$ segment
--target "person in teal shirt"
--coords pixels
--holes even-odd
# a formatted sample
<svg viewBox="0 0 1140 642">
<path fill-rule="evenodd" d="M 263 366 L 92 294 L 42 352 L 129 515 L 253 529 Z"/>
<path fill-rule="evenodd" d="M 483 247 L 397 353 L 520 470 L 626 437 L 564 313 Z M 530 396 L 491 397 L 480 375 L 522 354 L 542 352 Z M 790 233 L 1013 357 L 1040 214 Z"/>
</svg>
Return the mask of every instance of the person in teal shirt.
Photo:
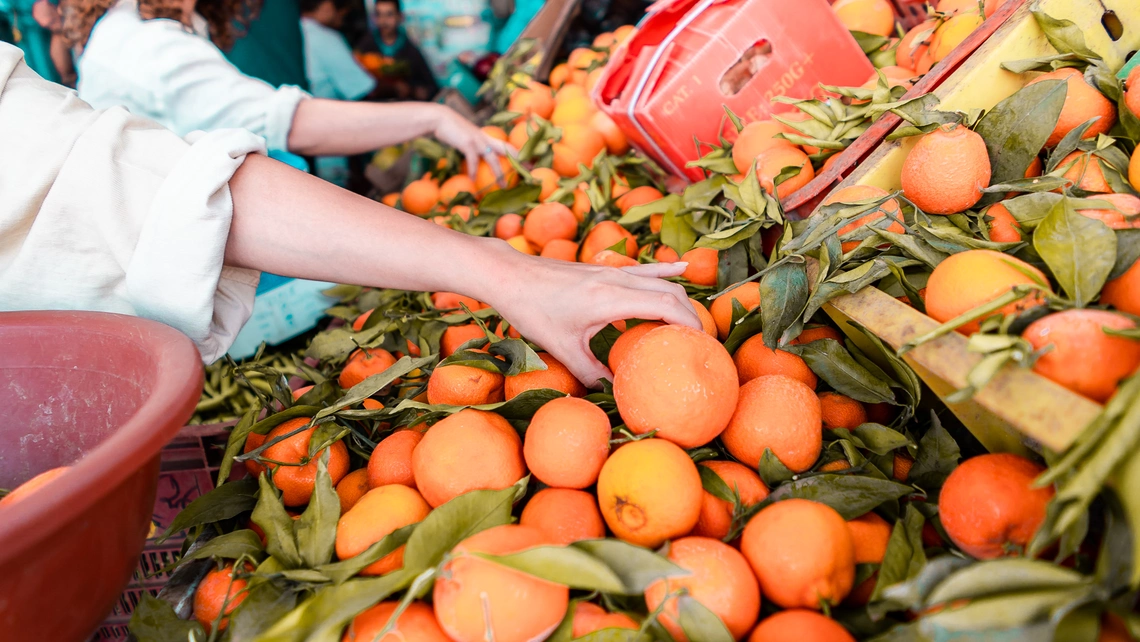
<svg viewBox="0 0 1140 642">
<path fill-rule="evenodd" d="M 499 54 L 505 54 L 518 39 L 529 24 L 545 4 L 545 0 L 515 0 L 506 4 L 514 4 L 513 11 L 495 36 L 492 49 Z"/>
<path fill-rule="evenodd" d="M 4 14 L 10 26 L 11 41 L 23 51 L 25 63 L 45 79 L 58 84 L 61 80 L 51 56 L 52 33 L 38 24 L 33 15 L 34 0 L 0 0 L 0 13 Z"/>
</svg>

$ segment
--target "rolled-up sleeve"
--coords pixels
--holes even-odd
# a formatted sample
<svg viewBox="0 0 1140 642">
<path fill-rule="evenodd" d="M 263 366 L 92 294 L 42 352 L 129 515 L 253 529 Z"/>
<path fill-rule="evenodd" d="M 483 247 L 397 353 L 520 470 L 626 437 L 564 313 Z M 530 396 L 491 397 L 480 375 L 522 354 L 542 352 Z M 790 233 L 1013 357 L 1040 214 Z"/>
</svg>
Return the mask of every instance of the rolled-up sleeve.
<svg viewBox="0 0 1140 642">
<path fill-rule="evenodd" d="M 0 42 L 0 208 L 0 309 L 88 309 L 144 316 L 171 325 L 191 337 L 208 363 L 224 354 L 251 312 L 259 273 L 223 265 L 232 211 L 228 182 L 249 153 L 265 152 L 264 140 L 244 130 L 220 130 L 186 140 L 123 109 L 94 110 L 67 89 L 44 81 L 24 65 L 19 50 Z"/>
</svg>

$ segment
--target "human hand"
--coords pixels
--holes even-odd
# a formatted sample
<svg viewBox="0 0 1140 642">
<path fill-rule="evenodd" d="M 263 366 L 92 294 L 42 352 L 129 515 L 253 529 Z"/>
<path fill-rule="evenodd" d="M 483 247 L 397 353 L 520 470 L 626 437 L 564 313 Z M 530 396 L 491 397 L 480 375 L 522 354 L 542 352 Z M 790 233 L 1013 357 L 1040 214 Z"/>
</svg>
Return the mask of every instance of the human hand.
<svg viewBox="0 0 1140 642">
<path fill-rule="evenodd" d="M 465 156 L 469 177 L 474 181 L 480 160 L 486 160 L 501 187 L 507 187 L 500 162 L 500 157 L 512 155 L 518 152 L 507 143 L 491 137 L 474 124 L 450 108 L 441 106 L 439 121 L 434 133 L 439 141 L 456 149 Z"/>
<path fill-rule="evenodd" d="M 615 321 L 629 319 L 657 320 L 700 329 L 701 324 L 683 287 L 661 279 L 680 275 L 688 265 L 684 263 L 663 263 L 639 265 L 619 269 L 531 257 L 519 253 L 520 260 L 509 274 L 497 280 L 482 300 L 490 304 L 528 339 L 539 345 L 565 365 L 586 386 L 596 386 L 603 377 L 612 381 L 612 372 L 595 358 L 589 346 L 590 339 L 607 325 Z"/>
<path fill-rule="evenodd" d="M 58 32 L 62 27 L 62 17 L 59 8 L 46 0 L 37 0 L 32 7 L 32 15 L 37 24 L 46 30 L 53 32 Z"/>
</svg>

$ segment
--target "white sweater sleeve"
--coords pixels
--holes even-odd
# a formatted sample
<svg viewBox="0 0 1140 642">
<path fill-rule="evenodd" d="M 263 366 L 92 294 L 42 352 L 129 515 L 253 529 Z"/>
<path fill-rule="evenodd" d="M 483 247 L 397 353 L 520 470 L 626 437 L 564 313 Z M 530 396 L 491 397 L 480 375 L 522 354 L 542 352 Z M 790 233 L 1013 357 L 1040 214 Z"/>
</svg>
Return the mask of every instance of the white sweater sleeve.
<svg viewBox="0 0 1140 642">
<path fill-rule="evenodd" d="M 0 214 L 0 309 L 88 309 L 144 316 L 171 325 L 191 337 L 208 363 L 224 354 L 251 311 L 259 273 L 222 265 L 233 207 L 228 182 L 248 153 L 265 152 L 264 140 L 243 130 L 220 130 L 186 140 L 121 108 L 96 111 L 63 87 L 44 81 L 24 64 L 19 49 L 0 42 Z"/>
</svg>

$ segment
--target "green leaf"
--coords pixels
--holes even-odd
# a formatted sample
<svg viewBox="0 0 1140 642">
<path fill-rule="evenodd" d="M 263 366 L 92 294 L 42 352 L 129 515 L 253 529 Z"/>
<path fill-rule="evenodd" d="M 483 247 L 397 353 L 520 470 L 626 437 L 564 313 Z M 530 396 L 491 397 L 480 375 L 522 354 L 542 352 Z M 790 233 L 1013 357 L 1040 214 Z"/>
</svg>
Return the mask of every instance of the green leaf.
<svg viewBox="0 0 1140 642">
<path fill-rule="evenodd" d="M 1074 54 L 1085 61 L 1098 60 L 1102 59 L 1099 55 L 1087 47 L 1081 27 L 1072 21 L 1062 18 L 1053 18 L 1038 8 L 1034 7 L 1031 11 L 1040 27 L 1044 32 L 1050 44 L 1061 54 Z"/>
<path fill-rule="evenodd" d="M 795 473 L 785 466 L 771 450 L 770 448 L 766 448 L 757 465 L 758 474 L 767 487 L 772 488 L 791 480 L 795 477 Z M 750 463 L 745 461 L 746 465 Z"/>
<path fill-rule="evenodd" d="M 1033 238 L 1034 247 L 1048 266 L 1062 288 L 1078 305 L 1083 307 L 1096 298 L 1114 267 L 1117 247 L 1115 233 L 1101 221 L 1089 218 L 1077 213 L 1067 198 L 1056 205 L 1047 217 L 1038 225 Z"/>
<path fill-rule="evenodd" d="M 405 376 L 414 370 L 425 367 L 436 360 L 436 355 L 431 355 L 419 358 L 404 357 L 382 372 L 370 376 L 349 390 L 338 400 L 332 405 L 317 412 L 314 416 L 314 420 L 318 420 L 336 413 L 343 409 L 361 404 L 364 400 L 371 397 L 381 390 L 389 386 L 399 378 Z"/>
<path fill-rule="evenodd" d="M 520 483 L 502 490 L 476 490 L 461 495 L 436 508 L 420 524 L 410 536 L 405 552 L 404 567 L 410 573 L 417 574 L 440 563 L 444 555 L 465 539 L 477 533 L 492 527 L 510 523 L 512 507 L 521 490 L 525 490 L 526 477 Z"/>
<path fill-rule="evenodd" d="M 319 566 L 316 570 L 337 584 L 341 584 L 356 575 L 365 568 L 405 545 L 419 522 L 394 530 L 359 554 L 345 560 Z"/>
<path fill-rule="evenodd" d="M 1060 80 L 1049 80 L 1025 87 L 999 103 L 982 118 L 974 130 L 985 140 L 989 154 L 992 171 L 991 185 L 1023 178 L 1033 158 L 1037 156 L 1055 127 L 1065 102 L 1067 84 Z M 1000 200 L 1002 196 L 986 196 L 980 206 Z"/>
<path fill-rule="evenodd" d="M 885 37 L 860 31 L 852 31 L 850 33 L 859 44 L 864 54 L 871 54 L 879 50 L 885 45 L 889 43 L 889 39 Z"/>
<path fill-rule="evenodd" d="M 573 589 L 596 591 L 614 594 L 641 594 L 636 591 L 631 591 L 624 586 L 621 580 L 606 564 L 582 550 L 573 547 L 543 546 L 508 555 L 496 556 L 479 554 L 479 556 L 497 563 L 551 582 L 568 586 Z"/>
<path fill-rule="evenodd" d="M 652 639 L 648 633 L 643 633 L 637 630 L 614 628 L 608 628 L 578 638 L 574 638 L 573 642 L 647 642 Z"/>
<path fill-rule="evenodd" d="M 940 489 L 948 476 L 957 466 L 961 455 L 958 445 L 938 419 L 936 414 L 931 412 L 933 423 L 919 442 L 916 460 L 908 475 L 908 481 L 933 496 L 936 490 Z"/>
<path fill-rule="evenodd" d="M 912 579 L 899 583 L 890 584 L 881 590 L 877 587 L 874 599 L 881 597 L 895 604 L 897 608 L 888 608 L 888 610 L 900 610 L 907 609 L 917 612 L 924 609 L 927 595 L 945 579 L 954 573 L 975 563 L 974 561 L 955 556 L 946 555 L 931 559 Z M 892 545 L 888 542 L 888 556 Z M 908 533 L 906 541 L 910 541 Z"/>
<path fill-rule="evenodd" d="M 196 621 L 179 618 L 170 604 L 151 595 L 149 591 L 143 590 L 140 596 L 140 601 L 135 607 L 131 615 L 129 629 L 134 638 L 141 642 L 180 642 L 190 640 L 205 640 L 206 636 L 202 626 Z"/>
<path fill-rule="evenodd" d="M 761 220 L 752 220 L 742 225 L 738 225 L 716 232 L 702 236 L 695 246 L 705 248 L 719 250 L 726 250 L 740 243 L 750 239 L 760 232 L 764 224 Z"/>
<path fill-rule="evenodd" d="M 1140 534 L 1140 499 L 1140 452 L 1132 452 L 1121 466 L 1118 473 L 1118 498 L 1120 502 L 1122 511 L 1126 519 L 1130 545 L 1131 571 L 1126 579 L 1128 586 L 1134 590 L 1140 586 Z M 1110 561 L 1111 565 L 1116 566 L 1120 564 L 1120 558 Z"/>
<path fill-rule="evenodd" d="M 680 195 L 670 194 L 663 198 L 630 208 L 617 222 L 623 226 L 628 226 L 649 218 L 655 214 L 664 214 L 668 212 L 675 214 L 685 207 Z"/>
<path fill-rule="evenodd" d="M 706 466 L 697 466 L 701 479 L 703 489 L 715 497 L 724 501 L 731 502 L 735 502 L 735 497 L 733 491 L 723 479 L 712 469 Z"/>
<path fill-rule="evenodd" d="M 788 346 L 785 349 L 802 357 L 813 371 L 836 391 L 844 395 L 865 403 L 896 403 L 896 398 L 888 384 L 878 379 L 864 367 L 859 364 L 843 346 L 833 339 L 823 339 L 804 344 Z"/>
<path fill-rule="evenodd" d="M 521 374 L 547 370 L 547 366 L 538 355 L 526 342 L 519 339 L 507 338 L 491 344 L 488 350 L 491 354 L 501 356 L 507 360 L 509 367 L 503 374 L 507 376 L 516 376 Z"/>
<path fill-rule="evenodd" d="M 865 262 L 850 270 L 836 273 L 816 287 L 803 313 L 803 319 L 806 321 L 812 318 L 821 307 L 833 299 L 846 294 L 851 294 L 877 282 L 890 273 L 890 262 L 878 257 L 870 261 Z"/>
<path fill-rule="evenodd" d="M 686 218 L 671 212 L 667 212 L 663 215 L 661 234 L 661 241 L 680 255 L 692 249 L 697 237 L 696 232 Z"/>
<path fill-rule="evenodd" d="M 846 521 L 868 513 L 884 503 L 898 499 L 913 493 L 913 487 L 892 481 L 857 475 L 822 474 L 795 480 L 784 484 L 773 490 L 764 503 L 769 503 L 791 498 L 807 499 L 828 505 L 840 513 Z"/>
<path fill-rule="evenodd" d="M 589 343 L 592 353 L 602 364 L 608 364 L 610 350 L 617 339 L 621 336 L 622 332 L 611 324 L 606 326 L 591 338 Z"/>
<path fill-rule="evenodd" d="M 760 281 L 759 288 L 764 344 L 773 349 L 787 342 L 784 334 L 800 320 L 810 294 L 806 266 L 803 262 L 787 262 L 768 271 Z"/>
<path fill-rule="evenodd" d="M 384 331 L 385 327 L 378 324 L 359 333 L 352 331 L 350 327 L 339 328 L 320 333 L 314 337 L 304 355 L 322 361 L 341 359 L 346 357 L 352 352 L 357 349 L 359 344 L 369 343 Z"/>
<path fill-rule="evenodd" d="M 181 558 L 178 562 L 180 566 L 192 560 L 214 558 L 234 560 L 244 557 L 258 558 L 263 551 L 260 539 L 254 531 L 247 529 L 242 529 L 217 536 L 193 550 Z"/>
<path fill-rule="evenodd" d="M 1116 230 L 1117 246 L 1116 262 L 1109 276 L 1109 280 L 1118 278 L 1140 260 L 1140 229 Z"/>
<path fill-rule="evenodd" d="M 326 448 L 318 460 L 314 489 L 309 505 L 301 516 L 293 525 L 298 551 L 302 561 L 307 567 L 315 567 L 328 563 L 333 557 L 338 521 L 340 517 L 340 501 L 332 483 L 328 470 L 329 452 Z"/>
<path fill-rule="evenodd" d="M 242 513 L 252 510 L 257 503 L 258 481 L 251 478 L 245 478 L 218 487 L 194 500 L 176 516 L 169 527 L 156 541 L 160 543 L 176 533 L 196 527 L 232 518 Z"/>
<path fill-rule="evenodd" d="M 572 543 L 571 547 L 582 550 L 607 565 L 618 577 L 630 595 L 643 593 L 653 583 L 664 578 L 688 576 L 690 572 L 678 566 L 666 558 L 646 549 L 613 539 L 587 540 Z"/>
<path fill-rule="evenodd" d="M 1052 210 L 1064 197 L 1060 194 L 1048 192 L 1021 195 L 1002 202 L 1025 231 L 1033 230 Z"/>
<path fill-rule="evenodd" d="M 281 502 L 276 489 L 265 472 L 259 476 L 260 496 L 251 516 L 252 521 L 258 525 L 265 534 L 267 552 L 282 563 L 284 568 L 289 569 L 298 568 L 302 563 L 295 538 L 293 521 Z"/>
<path fill-rule="evenodd" d="M 521 183 L 515 187 L 504 190 L 496 190 L 486 195 L 479 204 L 479 209 L 482 214 L 493 214 L 497 215 L 523 212 L 529 204 L 538 202 L 541 191 L 541 186 Z"/>
<path fill-rule="evenodd" d="M 748 277 L 750 261 L 748 248 L 746 243 L 740 243 L 727 250 L 719 252 L 718 263 L 717 284 L 718 290 L 723 290 L 732 284 L 743 280 Z"/>
<path fill-rule="evenodd" d="M 1089 581 L 1078 572 L 1048 562 L 1021 558 L 1009 558 L 979 562 L 952 575 L 942 582 L 927 598 L 927 604 L 931 606 L 962 600 L 973 600 L 999 595 L 1031 591 L 1073 587 Z"/>
<path fill-rule="evenodd" d="M 688 594 L 683 594 L 678 597 L 678 623 L 685 634 L 690 640 L 699 640 L 703 642 L 733 642 L 734 638 L 729 632 L 720 618 L 701 603 Z"/>
<path fill-rule="evenodd" d="M 221 486 L 228 480 L 231 473 L 235 457 L 241 453 L 251 429 L 261 408 L 254 405 L 245 413 L 231 431 L 228 437 L 226 448 L 221 460 L 215 486 Z"/>
<path fill-rule="evenodd" d="M 958 609 L 946 609 L 922 619 L 919 623 L 919 630 L 930 639 L 946 640 L 953 639 L 971 639 L 990 631 L 1003 631 L 1002 640 L 1031 642 L 1053 639 L 1052 632 L 1056 623 L 1051 619 L 1054 613 L 1061 613 L 1087 599 L 1090 589 L 1081 588 L 1030 592 L 999 596 L 975 601 Z"/>
<path fill-rule="evenodd" d="M 867 449 L 876 454 L 884 455 L 911 444 L 910 440 L 903 434 L 886 426 L 875 423 L 864 423 L 854 430 L 855 436 L 859 438 Z"/>
<path fill-rule="evenodd" d="M 871 601 L 876 602 L 880 600 L 888 588 L 918 577 L 927 563 L 921 534 L 925 520 L 922 515 L 913 504 L 907 504 L 903 518 L 894 524 L 879 571 L 879 576 Z M 904 601 L 899 607 L 906 608 L 913 605 Z M 879 613 L 886 613 L 881 607 Z"/>
<path fill-rule="evenodd" d="M 296 607 L 299 593 L 291 588 L 287 589 L 282 586 L 285 582 L 253 579 L 250 583 L 245 597 L 230 616 L 230 623 L 226 630 L 230 642 L 246 642 L 253 639 L 263 631 L 267 630 Z"/>
<path fill-rule="evenodd" d="M 256 638 L 254 642 L 334 642 L 340 639 L 341 632 L 350 620 L 361 612 L 408 586 L 415 576 L 405 571 L 397 571 L 383 577 L 354 580 L 337 585 L 331 585 L 318 589 L 313 596 L 303 602 Z"/>
</svg>

